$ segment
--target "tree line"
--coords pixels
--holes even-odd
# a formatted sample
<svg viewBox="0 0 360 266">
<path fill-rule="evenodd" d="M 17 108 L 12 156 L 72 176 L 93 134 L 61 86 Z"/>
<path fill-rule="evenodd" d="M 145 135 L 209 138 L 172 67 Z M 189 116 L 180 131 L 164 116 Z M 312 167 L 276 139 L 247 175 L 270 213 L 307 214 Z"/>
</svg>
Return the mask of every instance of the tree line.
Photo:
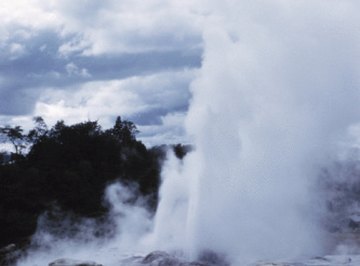
<svg viewBox="0 0 360 266">
<path fill-rule="evenodd" d="M 148 148 L 140 141 L 136 139 L 137 129 L 133 121 L 123 120 L 118 116 L 112 128 L 104 130 L 96 121 L 88 121 L 67 126 L 63 121 L 58 121 L 53 127 L 49 128 L 41 117 L 34 117 L 35 127 L 26 133 L 20 126 L 10 126 L 0 127 L 0 140 L 13 146 L 13 152 L 0 152 L 0 247 L 12 243 L 20 242 L 32 235 L 35 231 L 38 216 L 46 211 L 55 208 L 60 208 L 77 216 L 97 218 L 102 217 L 107 213 L 107 207 L 103 203 L 104 191 L 107 185 L 118 180 L 125 184 L 131 184 L 137 187 L 139 197 L 146 197 L 148 210 L 155 211 L 157 205 L 160 182 L 160 162 L 165 158 L 165 150 L 164 146 Z M 176 155 L 181 159 L 190 147 L 179 144 L 173 146 Z"/>
</svg>

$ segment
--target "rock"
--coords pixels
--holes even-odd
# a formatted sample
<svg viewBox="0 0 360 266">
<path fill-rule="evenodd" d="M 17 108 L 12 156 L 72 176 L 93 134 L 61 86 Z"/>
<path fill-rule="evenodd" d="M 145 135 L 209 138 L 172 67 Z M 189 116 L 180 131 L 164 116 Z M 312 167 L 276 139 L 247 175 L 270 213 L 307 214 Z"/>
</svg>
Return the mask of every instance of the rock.
<svg viewBox="0 0 360 266">
<path fill-rule="evenodd" d="M 163 251 L 154 251 L 150 253 L 143 259 L 142 263 L 146 264 L 148 263 L 152 263 L 154 261 L 168 257 L 170 257 L 171 256 L 167 253 Z"/>
<path fill-rule="evenodd" d="M 144 258 L 143 256 L 129 256 L 131 257 L 126 257 L 120 260 L 119 266 L 120 265 L 127 265 L 125 266 L 137 265 L 135 266 L 141 265 Z"/>
<path fill-rule="evenodd" d="M 199 259 L 200 263 L 204 264 L 204 265 L 223 266 L 230 266 L 230 264 L 227 260 L 225 255 L 215 252 L 211 250 L 205 250 L 200 254 Z"/>
<path fill-rule="evenodd" d="M 63 259 L 58 259 L 50 263 L 49 262 L 49 266 L 104 266 L 102 265 L 92 261 L 83 261 L 79 260 L 67 259 L 61 258 Z"/>
<path fill-rule="evenodd" d="M 0 249 L 0 254 L 3 254 L 11 252 L 15 250 L 16 250 L 16 245 L 14 244 L 10 244 Z"/>
<path fill-rule="evenodd" d="M 20 252 L 15 244 L 10 244 L 0 249 L 0 265 L 13 265 L 18 257 L 19 257 Z"/>
<path fill-rule="evenodd" d="M 142 264 L 154 266 L 185 266 L 184 262 L 183 262 L 178 258 L 167 253 L 163 251 L 154 251 L 149 254 L 142 260 Z"/>
<path fill-rule="evenodd" d="M 187 261 L 180 257 L 180 258 L 163 251 L 154 251 L 149 254 L 142 259 L 141 264 L 153 266 L 229 266 L 230 264 L 225 260 L 225 256 L 216 253 L 211 251 L 204 251 L 200 256 L 198 261 L 193 261 L 191 262 Z"/>
<path fill-rule="evenodd" d="M 360 222 L 356 220 L 350 219 L 349 218 L 348 226 L 350 229 L 356 231 L 354 230 L 359 230 L 360 228 Z"/>
<path fill-rule="evenodd" d="M 356 266 L 360 265 L 360 255 L 327 255 L 322 257 L 318 256 L 313 258 L 302 261 L 276 261 L 272 262 L 268 261 L 260 261 L 254 264 L 250 264 L 249 266 Z"/>
</svg>

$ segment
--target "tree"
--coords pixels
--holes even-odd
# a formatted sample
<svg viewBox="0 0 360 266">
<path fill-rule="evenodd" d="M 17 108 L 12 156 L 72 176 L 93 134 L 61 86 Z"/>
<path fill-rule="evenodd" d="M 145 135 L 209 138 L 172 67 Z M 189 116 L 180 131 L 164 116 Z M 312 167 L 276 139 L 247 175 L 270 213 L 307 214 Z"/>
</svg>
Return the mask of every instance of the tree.
<svg viewBox="0 0 360 266">
<path fill-rule="evenodd" d="M 137 130 L 135 124 L 129 121 L 123 120 L 119 116 L 116 120 L 114 126 L 107 130 L 102 130 L 97 121 L 88 121 L 72 125 L 66 125 L 63 121 L 59 121 L 52 127 L 48 129 L 43 119 L 39 117 L 34 118 L 35 126 L 26 136 L 20 127 L 7 127 L 1 128 L 1 134 L 6 142 L 12 142 L 17 153 L 21 153 L 24 145 L 29 149 L 28 153 L 24 153 L 22 160 L 14 160 L 9 164 L 6 157 L 0 157 L 0 247 L 14 241 L 18 242 L 24 237 L 30 236 L 35 230 L 37 218 L 43 211 L 53 210 L 55 205 L 65 212 L 69 211 L 76 217 L 89 217 L 102 219 L 106 218 L 107 206 L 103 204 L 104 192 L 107 185 L 116 181 L 139 188 L 135 197 L 146 197 L 148 208 L 154 211 L 157 205 L 160 180 L 160 165 L 158 161 L 162 153 L 149 150 L 141 142 L 136 139 Z"/>
<path fill-rule="evenodd" d="M 16 155 L 22 155 L 23 150 L 27 147 L 26 146 L 27 142 L 26 137 L 23 133 L 23 129 L 19 126 L 12 127 L 10 126 L 6 126 L 4 127 L 0 127 L 0 133 L 3 137 L 3 143 L 10 142 L 13 146 Z"/>
<path fill-rule="evenodd" d="M 48 132 L 48 128 L 43 118 L 39 116 L 37 116 L 33 118 L 33 120 L 35 123 L 35 128 L 29 131 L 27 138 L 29 142 L 34 143 L 39 140 L 42 136 L 45 136 Z"/>
<path fill-rule="evenodd" d="M 137 130 L 136 126 L 133 122 L 125 120 L 123 122 L 120 116 L 118 116 L 112 129 L 107 130 L 106 132 L 111 135 L 115 137 L 120 143 L 128 144 L 134 141 L 136 137 L 136 134 L 140 132 Z"/>
</svg>

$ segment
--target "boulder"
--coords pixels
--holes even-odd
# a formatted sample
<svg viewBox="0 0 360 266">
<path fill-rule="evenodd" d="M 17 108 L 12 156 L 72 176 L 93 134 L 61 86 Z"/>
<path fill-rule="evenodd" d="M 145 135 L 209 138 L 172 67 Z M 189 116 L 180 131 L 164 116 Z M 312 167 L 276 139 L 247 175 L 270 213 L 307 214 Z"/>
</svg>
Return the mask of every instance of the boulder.
<svg viewBox="0 0 360 266">
<path fill-rule="evenodd" d="M 3 254 L 11 252 L 16 250 L 16 248 L 17 248 L 15 244 L 10 244 L 0 249 L 0 254 Z"/>
<path fill-rule="evenodd" d="M 198 261 L 187 261 L 180 257 L 175 256 L 163 251 L 154 251 L 145 256 L 141 262 L 141 264 L 145 265 L 154 266 L 226 266 L 230 265 L 226 262 L 225 257 L 210 251 L 203 252 L 201 256 Z"/>
<path fill-rule="evenodd" d="M 50 263 L 49 262 L 49 266 L 104 266 L 101 264 L 99 264 L 95 262 L 91 261 L 85 261 L 69 259 L 61 258 L 63 259 L 58 259 Z"/>
<path fill-rule="evenodd" d="M 0 249 L 0 265 L 11 265 L 15 263 L 20 254 L 20 252 L 15 244 L 10 244 Z"/>
<path fill-rule="evenodd" d="M 171 255 L 166 252 L 162 251 L 155 251 L 150 253 L 142 260 L 142 264 L 154 266 L 183 266 L 182 261 L 174 256 Z"/>
<path fill-rule="evenodd" d="M 211 250 L 205 250 L 199 254 L 199 262 L 203 264 L 203 265 L 220 266 L 230 266 L 230 264 L 228 260 L 227 259 L 225 254 L 218 253 Z"/>
</svg>

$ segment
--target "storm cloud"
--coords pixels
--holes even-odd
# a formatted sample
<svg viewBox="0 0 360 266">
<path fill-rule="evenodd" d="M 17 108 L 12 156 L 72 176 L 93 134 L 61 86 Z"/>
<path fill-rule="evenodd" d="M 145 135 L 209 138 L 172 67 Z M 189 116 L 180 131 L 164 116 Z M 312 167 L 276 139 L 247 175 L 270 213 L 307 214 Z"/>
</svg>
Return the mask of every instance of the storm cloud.
<svg viewBox="0 0 360 266">
<path fill-rule="evenodd" d="M 69 123 L 78 122 L 84 119 L 97 119 L 105 126 L 109 126 L 115 116 L 120 115 L 132 120 L 145 130 L 142 134 L 151 138 L 164 130 L 171 130 L 163 124 L 167 116 L 182 117 L 187 110 L 190 98 L 189 85 L 195 76 L 196 70 L 201 66 L 202 40 L 200 32 L 201 18 L 188 2 L 151 0 L 145 3 L 138 1 L 76 1 L 60 1 L 17 0 L 10 3 L 1 3 L 0 8 L 0 124 L 14 124 L 20 121 L 24 127 L 30 125 L 31 116 L 42 115 L 50 125 L 61 118 Z"/>
</svg>

